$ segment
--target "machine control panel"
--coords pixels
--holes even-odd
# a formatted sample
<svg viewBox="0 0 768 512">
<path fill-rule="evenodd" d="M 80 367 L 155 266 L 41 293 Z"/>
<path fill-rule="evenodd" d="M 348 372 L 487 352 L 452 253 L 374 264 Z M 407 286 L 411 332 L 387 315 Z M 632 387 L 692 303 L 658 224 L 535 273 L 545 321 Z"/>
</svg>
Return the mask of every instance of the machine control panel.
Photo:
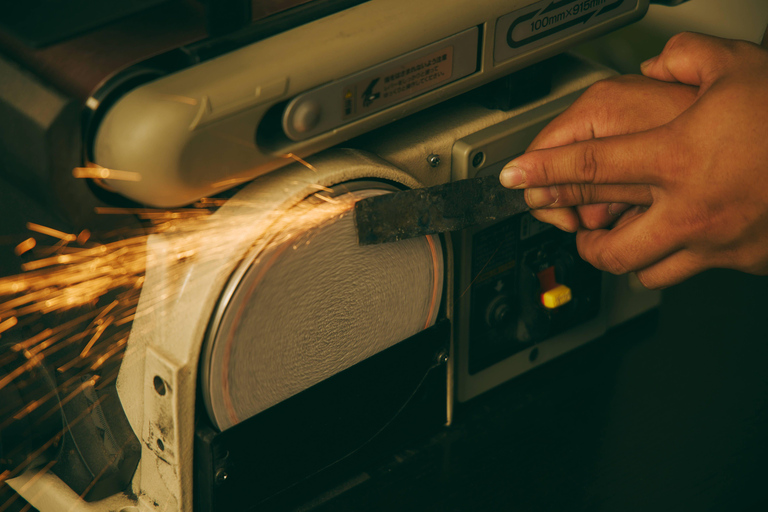
<svg viewBox="0 0 768 512">
<path fill-rule="evenodd" d="M 515 354 L 532 348 L 538 343 L 595 318 L 600 310 L 601 286 L 601 273 L 580 259 L 577 254 L 572 234 L 564 233 L 525 214 L 492 225 L 466 235 L 471 246 L 473 283 L 461 293 L 469 296 L 470 314 L 468 369 L 470 374 L 475 374 Z"/>
</svg>

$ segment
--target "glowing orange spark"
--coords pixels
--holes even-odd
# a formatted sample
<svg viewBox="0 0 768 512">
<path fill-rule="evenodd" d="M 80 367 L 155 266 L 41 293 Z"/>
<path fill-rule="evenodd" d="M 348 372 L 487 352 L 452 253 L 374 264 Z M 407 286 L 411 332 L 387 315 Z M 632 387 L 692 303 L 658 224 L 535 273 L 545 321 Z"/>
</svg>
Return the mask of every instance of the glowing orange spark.
<svg viewBox="0 0 768 512">
<path fill-rule="evenodd" d="M 93 166 L 89 167 L 75 167 L 72 172 L 73 176 L 77 178 L 104 179 L 137 182 L 142 180 L 142 176 L 140 173 L 132 171 L 126 171 L 110 169 L 99 166 Z"/>
<path fill-rule="evenodd" d="M 143 208 L 126 208 L 104 207 L 95 207 L 96 213 L 101 214 L 136 215 L 141 218 L 148 219 L 156 218 L 157 219 L 177 219 L 189 217 L 196 217 L 205 216 L 211 214 L 207 210 L 195 209 L 162 210 L 158 210 Z"/>
<path fill-rule="evenodd" d="M 193 205 L 198 208 L 213 207 L 217 207 L 221 206 L 227 202 L 227 199 L 217 198 L 201 198 Z"/>
<path fill-rule="evenodd" d="M 24 274 L 0 279 L 0 333 L 26 326 L 34 326 L 33 332 L 14 339 L 14 349 L 0 355 L 0 364 L 11 367 L 0 381 L 0 387 L 11 385 L 26 386 L 34 375 L 34 367 L 44 362 L 47 367 L 56 368 L 63 382 L 44 396 L 37 396 L 5 417 L 0 429 L 34 411 L 41 423 L 59 412 L 60 404 L 54 397 L 62 397 L 65 404 L 90 387 L 101 389 L 114 383 L 128 347 L 131 324 L 138 315 L 154 315 L 169 300 L 174 300 L 174 291 L 150 299 L 144 296 L 141 311 L 136 311 L 146 270 L 160 268 L 167 272 L 170 280 L 182 279 L 189 270 L 181 261 L 193 257 L 201 264 L 232 259 L 232 246 L 241 243 L 243 224 L 253 222 L 251 207 L 259 211 L 261 207 L 239 199 L 202 198 L 193 207 L 169 210 L 110 208 L 99 209 L 99 213 L 133 215 L 142 220 L 141 229 L 123 228 L 94 237 L 86 229 L 75 235 L 30 223 L 30 230 L 56 239 L 54 246 L 36 247 L 38 259 L 23 263 Z M 328 196 L 330 189 L 320 185 L 314 186 L 318 199 L 277 211 L 260 219 L 264 235 L 253 242 L 261 247 L 274 247 L 351 209 L 354 202 Z M 37 447 L 17 469 L 0 475 L 0 479 L 10 479 L 62 438 L 63 431 L 41 447 Z M 161 233 L 172 235 L 174 250 L 166 253 L 147 250 L 148 237 Z M 239 212 L 232 217 L 211 216 L 212 210 L 226 203 Z M 77 310 L 78 306 L 85 309 L 62 322 L 45 314 Z M 96 379 L 83 380 L 94 373 L 98 374 Z M 90 407 L 81 417 L 91 413 Z"/>
<path fill-rule="evenodd" d="M 85 244 L 88 240 L 89 239 L 91 234 L 89 230 L 85 229 L 84 228 L 78 235 L 76 239 L 77 243 L 81 245 Z"/>
<path fill-rule="evenodd" d="M 333 198 L 332 198 L 318 193 L 313 196 L 324 201 L 329 202 L 327 203 L 337 204 L 340 202 L 339 201 Z"/>
<path fill-rule="evenodd" d="M 70 241 L 75 241 L 77 237 L 72 234 L 68 234 L 58 230 L 51 228 L 39 225 L 34 223 L 28 222 L 26 225 L 29 230 L 33 231 L 56 238 L 63 240 Z"/>
<path fill-rule="evenodd" d="M 283 157 L 285 158 L 289 158 L 295 160 L 295 161 L 300 163 L 309 169 L 317 173 L 318 172 L 316 168 L 310 164 L 300 157 L 292 153 L 288 153 Z"/>
<path fill-rule="evenodd" d="M 76 396 L 87 388 L 94 387 L 96 383 L 99 379 L 99 376 L 94 376 L 89 379 L 85 381 L 73 391 L 63 399 L 61 401 L 61 405 L 62 407 L 68 403 L 76 397 Z M 40 421 L 43 421 L 57 411 L 53 410 L 48 412 L 48 414 L 43 416 Z"/>
<path fill-rule="evenodd" d="M 13 327 L 18 323 L 18 321 L 16 317 L 12 317 L 0 323 L 0 333 L 4 332 Z"/>
<path fill-rule="evenodd" d="M 7 385 L 21 375 L 22 375 L 41 362 L 39 357 L 34 357 L 29 360 L 25 364 L 20 366 L 9 373 L 2 379 L 0 379 L 0 389 L 4 388 Z"/>
<path fill-rule="evenodd" d="M 36 240 L 30 237 L 17 245 L 14 249 L 14 253 L 18 256 L 34 248 L 36 244 Z"/>
<path fill-rule="evenodd" d="M 115 326 L 119 326 L 124 325 L 133 321 L 135 317 L 135 314 L 131 314 L 115 322 L 114 323 Z"/>
<path fill-rule="evenodd" d="M 224 180 L 217 182 L 215 182 L 212 186 L 217 189 L 225 188 L 226 187 L 230 187 L 250 180 L 252 178 L 232 178 L 230 179 Z"/>
<path fill-rule="evenodd" d="M 120 340 L 114 344 L 113 348 L 108 351 L 98 358 L 96 360 L 91 366 L 91 370 L 95 370 L 99 368 L 104 362 L 108 360 L 124 347 L 127 343 L 129 337 L 125 337 Z"/>
<path fill-rule="evenodd" d="M 52 329 L 49 328 L 44 330 L 40 333 L 25 341 L 17 343 L 10 348 L 16 352 L 22 352 L 29 349 L 32 345 L 36 344 L 41 341 L 48 337 L 52 334 Z"/>
<path fill-rule="evenodd" d="M 107 320 L 98 327 L 97 331 L 88 343 L 85 348 L 81 351 L 80 356 L 81 358 L 85 358 L 88 354 L 95 343 L 101 336 L 113 320 L 113 317 L 107 317 Z"/>
<path fill-rule="evenodd" d="M 334 193 L 333 189 L 329 188 L 329 187 L 318 184 L 311 184 L 310 187 L 318 190 L 323 191 L 330 193 Z"/>
</svg>

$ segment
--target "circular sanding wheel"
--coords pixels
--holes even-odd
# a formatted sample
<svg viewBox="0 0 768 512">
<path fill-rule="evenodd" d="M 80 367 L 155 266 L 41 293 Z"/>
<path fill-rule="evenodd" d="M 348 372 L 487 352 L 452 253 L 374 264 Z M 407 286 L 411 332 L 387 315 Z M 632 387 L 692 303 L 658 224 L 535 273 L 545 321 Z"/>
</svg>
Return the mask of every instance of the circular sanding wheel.
<svg viewBox="0 0 768 512">
<path fill-rule="evenodd" d="M 294 236 L 290 240 L 271 245 L 243 264 L 247 267 L 234 274 L 222 296 L 204 347 L 201 379 L 204 401 L 213 424 L 223 431 L 355 364 L 433 325 L 437 317 L 443 290 L 444 261 L 439 237 L 431 236 L 380 245 L 358 246 L 353 211 L 326 218 L 316 227 Z M 388 192 L 369 183 L 369 188 L 351 192 L 356 200 Z M 336 199 L 350 199 L 342 195 Z"/>
</svg>

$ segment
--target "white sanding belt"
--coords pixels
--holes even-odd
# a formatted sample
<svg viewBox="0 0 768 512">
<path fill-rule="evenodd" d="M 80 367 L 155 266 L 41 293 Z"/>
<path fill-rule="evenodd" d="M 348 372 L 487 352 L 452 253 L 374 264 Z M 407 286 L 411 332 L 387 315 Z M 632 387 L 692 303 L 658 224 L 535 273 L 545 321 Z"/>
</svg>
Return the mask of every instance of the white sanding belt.
<svg viewBox="0 0 768 512">
<path fill-rule="evenodd" d="M 233 294 L 221 320 L 218 332 L 209 342 L 209 375 L 202 375 L 207 408 L 215 425 L 224 430 L 419 332 L 434 323 L 438 313 L 443 284 L 443 256 L 438 237 L 426 237 L 387 244 L 362 247 L 358 245 L 353 213 L 349 212 L 340 217 L 334 217 L 298 239 L 269 248 L 249 267 Z M 354 193 L 360 198 L 384 192 L 380 190 L 365 190 Z"/>
</svg>

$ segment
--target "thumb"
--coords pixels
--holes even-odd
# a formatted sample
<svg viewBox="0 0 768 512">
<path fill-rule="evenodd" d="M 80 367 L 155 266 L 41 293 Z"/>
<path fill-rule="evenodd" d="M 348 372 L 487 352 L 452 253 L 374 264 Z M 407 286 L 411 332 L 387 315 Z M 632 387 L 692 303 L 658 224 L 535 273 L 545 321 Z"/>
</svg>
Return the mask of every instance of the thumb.
<svg viewBox="0 0 768 512">
<path fill-rule="evenodd" d="M 728 63 L 731 57 L 730 42 L 717 37 L 688 32 L 683 32 L 672 37 L 668 42 L 660 55 L 648 60 L 641 64 L 641 71 L 645 76 L 659 80 L 671 82 L 678 82 L 690 85 L 706 87 L 722 75 L 723 69 Z"/>
</svg>

